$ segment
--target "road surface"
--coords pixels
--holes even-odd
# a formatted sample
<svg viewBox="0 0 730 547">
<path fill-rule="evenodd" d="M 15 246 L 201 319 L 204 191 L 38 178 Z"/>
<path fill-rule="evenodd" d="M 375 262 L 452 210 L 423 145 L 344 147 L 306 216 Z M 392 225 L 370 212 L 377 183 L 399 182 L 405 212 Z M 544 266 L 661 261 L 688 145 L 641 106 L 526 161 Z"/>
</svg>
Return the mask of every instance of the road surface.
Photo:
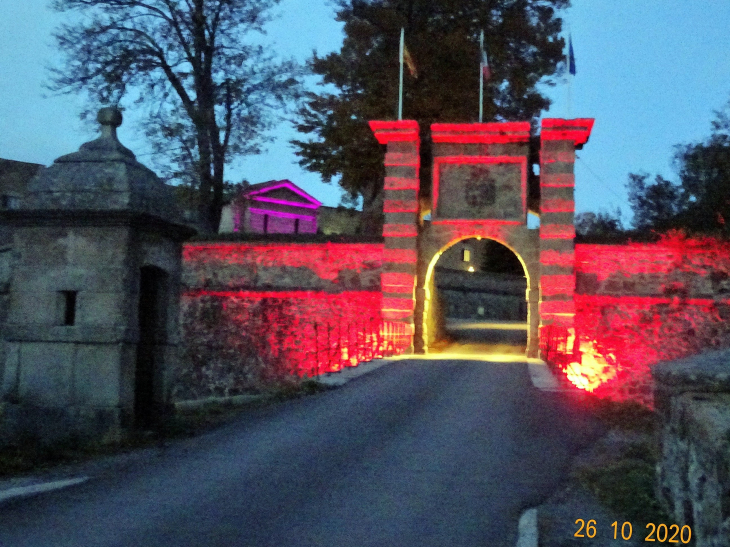
<svg viewBox="0 0 730 547">
<path fill-rule="evenodd" d="M 246 546 L 265 547 L 354 546 L 440 547 L 515 546 L 518 518 L 524 509 L 536 505 L 560 484 L 569 462 L 569 455 L 592 438 L 593 423 L 561 399 L 562 394 L 541 392 L 531 386 L 525 363 L 496 363 L 467 361 L 406 360 L 394 362 L 333 391 L 246 412 L 236 422 L 202 436 L 173 443 L 160 454 L 129 467 L 93 476 L 86 482 L 61 490 L 0 502 L 0 547 L 71 547 L 121 546 L 138 547 Z"/>
</svg>

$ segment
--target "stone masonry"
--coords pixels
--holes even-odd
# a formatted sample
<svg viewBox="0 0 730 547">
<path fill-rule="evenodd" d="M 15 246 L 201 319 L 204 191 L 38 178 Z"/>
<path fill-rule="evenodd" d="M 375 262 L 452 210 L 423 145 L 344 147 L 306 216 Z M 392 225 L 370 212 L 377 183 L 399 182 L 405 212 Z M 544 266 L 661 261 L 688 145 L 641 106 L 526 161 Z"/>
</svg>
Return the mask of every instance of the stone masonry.
<svg viewBox="0 0 730 547">
<path fill-rule="evenodd" d="M 116 129 L 123 119 L 119 110 L 108 108 L 100 110 L 101 137 L 82 146 L 78 152 L 61 157 L 31 181 L 17 209 L 2 212 L 2 220 L 14 227 L 13 255 L 9 311 L 3 334 L 9 350 L 0 368 L 1 390 L 0 437 L 4 442 L 28 436 L 47 442 L 70 437 L 117 438 L 131 425 L 147 425 L 165 404 L 168 366 L 175 358 L 178 341 L 179 282 L 181 270 L 181 241 L 194 232 L 182 224 L 171 190 L 116 139 Z"/>
<path fill-rule="evenodd" d="M 690 526 L 696 547 L 723 547 L 730 544 L 730 350 L 721 350 L 658 365 L 653 370 L 656 408 L 661 418 L 660 442 L 661 456 L 657 471 L 657 494 L 669 510 L 674 522 L 680 526 Z"/>
</svg>

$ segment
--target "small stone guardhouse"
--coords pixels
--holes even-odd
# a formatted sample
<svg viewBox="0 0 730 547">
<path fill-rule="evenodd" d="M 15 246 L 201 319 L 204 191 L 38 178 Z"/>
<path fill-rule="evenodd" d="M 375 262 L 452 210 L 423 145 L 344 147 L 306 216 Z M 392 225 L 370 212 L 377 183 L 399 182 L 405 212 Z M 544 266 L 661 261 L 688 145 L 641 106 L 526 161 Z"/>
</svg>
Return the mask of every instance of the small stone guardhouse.
<svg viewBox="0 0 730 547">
<path fill-rule="evenodd" d="M 385 161 L 384 202 L 383 319 L 404 323 L 413 336 L 412 350 L 424 353 L 438 328 L 440 304 L 434 286 L 434 268 L 441 253 L 459 241 L 469 238 L 490 238 L 510 248 L 522 262 L 527 280 L 528 337 L 527 356 L 538 357 L 540 333 L 545 327 L 557 326 L 574 336 L 575 294 L 574 249 L 574 173 L 575 151 L 588 142 L 594 119 L 543 119 L 539 139 L 531 139 L 529 122 L 462 124 L 432 124 L 431 131 L 433 160 L 430 204 L 431 221 L 422 221 L 429 198 L 420 194 L 420 140 L 418 123 L 412 120 L 394 121 L 371 121 L 370 125 L 378 142 L 386 146 Z M 528 210 L 540 216 L 540 230 L 527 228 Z M 539 168 L 539 177 L 532 176 L 534 167 Z"/>
<path fill-rule="evenodd" d="M 16 210 L 3 211 L 3 221 L 14 225 L 14 261 L 11 279 L 8 319 L 3 329 L 4 351 L 0 365 L 1 392 L 0 437 L 7 439 L 29 433 L 45 441 L 67 436 L 114 439 L 130 426 L 148 427 L 166 404 L 168 369 L 175 357 L 178 343 L 178 315 L 182 241 L 195 232 L 183 224 L 172 191 L 117 140 L 116 129 L 123 122 L 120 111 L 106 107 L 97 114 L 102 136 L 81 146 L 78 152 L 62 156 L 29 183 L 27 193 Z"/>
</svg>

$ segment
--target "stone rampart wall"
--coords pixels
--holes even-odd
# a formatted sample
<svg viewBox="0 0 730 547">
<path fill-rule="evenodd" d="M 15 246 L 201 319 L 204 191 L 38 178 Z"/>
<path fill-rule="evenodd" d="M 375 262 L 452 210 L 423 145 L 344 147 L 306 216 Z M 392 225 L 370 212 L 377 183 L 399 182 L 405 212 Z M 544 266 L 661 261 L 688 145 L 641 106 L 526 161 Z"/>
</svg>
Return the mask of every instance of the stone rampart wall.
<svg viewBox="0 0 730 547">
<path fill-rule="evenodd" d="M 349 366 L 393 352 L 402 344 L 410 345 L 410 338 L 396 326 L 381 320 L 382 296 L 380 280 L 384 244 L 364 243 L 318 243 L 262 242 L 212 243 L 186 243 L 183 252 L 182 326 L 187 348 L 187 359 L 176 375 L 173 397 L 178 400 L 233 395 L 264 389 L 267 384 L 292 374 L 311 376 Z"/>
<path fill-rule="evenodd" d="M 619 400 L 632 399 L 651 404 L 651 381 L 649 366 L 661 361 L 675 359 L 699 353 L 704 350 L 730 344 L 730 243 L 710 239 L 688 239 L 678 234 L 670 234 L 655 244 L 603 245 L 576 245 L 576 334 L 580 338 L 582 351 L 592 352 L 608 369 L 596 373 L 594 360 L 591 374 L 604 374 L 606 381 L 594 393 Z"/>
<path fill-rule="evenodd" d="M 316 290 L 332 293 L 347 291 L 380 291 L 380 278 L 383 256 L 383 244 L 371 243 L 327 243 L 262 242 L 188 243 L 183 248 L 184 271 L 182 280 L 185 291 L 200 289 L 225 290 Z"/>
</svg>

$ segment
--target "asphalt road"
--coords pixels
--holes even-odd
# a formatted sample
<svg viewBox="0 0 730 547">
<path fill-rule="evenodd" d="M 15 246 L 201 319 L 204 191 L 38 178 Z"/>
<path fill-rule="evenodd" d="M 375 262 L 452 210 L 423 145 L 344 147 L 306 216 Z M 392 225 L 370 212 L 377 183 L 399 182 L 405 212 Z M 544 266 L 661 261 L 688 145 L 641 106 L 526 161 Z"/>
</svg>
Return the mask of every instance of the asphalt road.
<svg viewBox="0 0 730 547">
<path fill-rule="evenodd" d="M 532 387 L 525 364 L 455 361 L 395 361 L 334 391 L 246 412 L 239 421 L 207 434 L 172 444 L 159 455 L 68 488 L 0 504 L 0 547 L 191 546 L 299 546 L 495 547 L 515 545 L 519 515 L 524 509 L 536 505 L 558 486 L 569 462 L 569 454 L 592 438 L 590 421 L 560 398 L 561 394 L 541 392 Z"/>
<path fill-rule="evenodd" d="M 526 322 L 517 322 L 477 321 L 446 318 L 445 330 L 448 340 L 438 344 L 440 351 L 451 354 L 495 354 L 524 356 L 527 343 L 527 327 Z"/>
</svg>

